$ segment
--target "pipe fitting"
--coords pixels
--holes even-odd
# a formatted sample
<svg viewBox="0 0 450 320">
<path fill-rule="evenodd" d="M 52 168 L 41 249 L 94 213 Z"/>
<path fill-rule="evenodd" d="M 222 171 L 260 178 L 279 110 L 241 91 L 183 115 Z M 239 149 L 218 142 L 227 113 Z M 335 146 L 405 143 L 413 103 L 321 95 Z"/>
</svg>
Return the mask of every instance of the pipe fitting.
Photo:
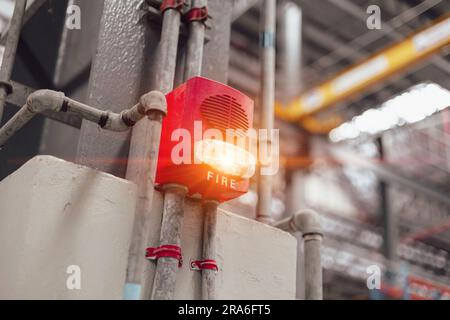
<svg viewBox="0 0 450 320">
<path fill-rule="evenodd" d="M 292 224 L 302 233 L 303 237 L 315 234 L 323 236 L 323 232 L 321 226 L 320 217 L 317 212 L 309 209 L 305 209 L 296 213 L 292 218 Z"/>
<path fill-rule="evenodd" d="M 106 119 L 106 123 L 102 126 L 103 125 L 99 123 L 100 126 L 104 129 L 110 130 L 112 131 L 119 132 L 126 131 L 130 129 L 130 126 L 125 123 L 123 119 L 125 118 L 125 114 L 129 111 L 128 110 L 124 110 L 126 111 L 123 111 L 119 114 L 108 111 L 105 112 L 104 119 Z"/>
<path fill-rule="evenodd" d="M 167 103 L 165 95 L 162 92 L 158 91 L 152 91 L 148 93 L 141 96 L 140 100 L 140 104 L 143 108 L 143 112 L 145 115 L 149 115 L 150 113 L 155 111 L 160 112 L 165 116 L 167 113 Z"/>
<path fill-rule="evenodd" d="M 38 90 L 29 95 L 26 102 L 28 110 L 34 113 L 38 113 L 49 110 L 57 112 L 61 110 L 64 102 L 65 94 L 62 92 L 58 92 L 50 90 L 44 89 L 42 90 Z"/>
<path fill-rule="evenodd" d="M 321 226 L 320 220 L 320 216 L 314 211 L 309 209 L 304 209 L 299 211 L 290 217 L 280 221 L 276 222 L 273 226 L 289 232 L 301 232 L 304 238 L 310 238 L 309 235 L 317 235 L 323 238 L 323 232 Z"/>
</svg>

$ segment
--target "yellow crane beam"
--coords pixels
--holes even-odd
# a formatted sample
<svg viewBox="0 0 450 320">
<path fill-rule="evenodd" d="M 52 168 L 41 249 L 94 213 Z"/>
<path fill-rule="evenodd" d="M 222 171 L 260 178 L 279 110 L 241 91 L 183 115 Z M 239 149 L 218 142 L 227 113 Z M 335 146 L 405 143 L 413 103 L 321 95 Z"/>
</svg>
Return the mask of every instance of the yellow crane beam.
<svg viewBox="0 0 450 320">
<path fill-rule="evenodd" d="M 275 113 L 277 117 L 290 122 L 302 122 L 306 119 L 311 119 L 310 116 L 343 100 L 356 93 L 360 93 L 375 84 L 380 82 L 412 65 L 421 61 L 450 44 L 450 14 L 447 14 L 427 27 L 411 35 L 402 41 L 380 51 L 363 61 L 349 68 L 319 85 L 310 89 L 287 105 L 276 102 L 275 107 Z M 318 125 L 311 120 L 307 120 L 307 124 L 312 129 Z"/>
</svg>

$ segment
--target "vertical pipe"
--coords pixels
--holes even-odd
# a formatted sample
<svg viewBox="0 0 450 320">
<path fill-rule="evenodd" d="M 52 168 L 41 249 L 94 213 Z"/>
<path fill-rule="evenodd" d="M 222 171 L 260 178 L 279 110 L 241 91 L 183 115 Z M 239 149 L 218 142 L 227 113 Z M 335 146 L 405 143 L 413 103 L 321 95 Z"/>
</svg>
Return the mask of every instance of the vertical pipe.
<svg viewBox="0 0 450 320">
<path fill-rule="evenodd" d="M 323 296 L 322 270 L 321 255 L 321 250 L 323 234 L 319 215 L 314 211 L 306 209 L 298 212 L 290 217 L 274 223 L 273 226 L 288 232 L 294 233 L 300 231 L 304 241 L 304 270 L 305 292 L 305 300 L 322 300 Z"/>
<path fill-rule="evenodd" d="M 216 236 L 217 214 L 217 208 L 219 203 L 215 201 L 205 201 L 203 208 L 204 217 L 203 236 L 203 260 L 216 260 Z M 202 271 L 202 300 L 216 300 L 216 285 L 215 281 L 216 277 L 216 270 L 204 269 Z"/>
<path fill-rule="evenodd" d="M 166 185 L 164 188 L 164 205 L 163 218 L 161 230 L 160 241 L 160 245 L 173 245 L 180 246 L 181 242 L 181 232 L 184 209 L 184 202 L 187 191 L 185 187 L 178 185 Z M 176 277 L 179 266 L 179 261 L 173 258 L 167 257 L 162 257 L 157 260 L 156 272 L 153 286 L 152 299 L 157 300 L 172 300 L 174 296 L 176 281 Z"/>
<path fill-rule="evenodd" d="M 141 299 L 149 299 L 151 293 L 154 265 L 145 260 L 144 256 L 150 234 L 150 229 L 148 225 L 152 208 L 152 204 L 154 189 L 154 182 L 160 142 L 162 118 L 157 118 L 156 121 L 138 123 L 133 130 L 132 134 L 126 178 L 137 183 L 139 193 L 136 211 L 137 215 L 142 215 L 143 224 L 135 227 L 135 231 L 140 232 L 139 242 L 137 246 L 139 249 L 136 269 L 140 276 L 141 291 L 140 294 Z M 181 15 L 180 11 L 171 8 L 164 11 L 163 16 L 162 28 L 159 47 L 156 55 L 155 86 L 157 89 L 166 94 L 172 90 L 174 81 L 179 37 Z M 156 267 L 156 272 L 155 279 L 162 280 L 158 273 L 161 272 L 161 267 Z M 164 215 L 162 228 L 167 228 L 167 217 Z M 164 298 L 158 290 L 155 294 L 158 299 Z M 170 193 L 167 197 L 171 198 Z"/>
<path fill-rule="evenodd" d="M 278 33 L 282 39 L 280 39 L 281 53 L 282 77 L 279 79 L 282 86 L 282 96 L 279 98 L 286 104 L 287 104 L 300 93 L 302 85 L 301 68 L 302 70 L 302 13 L 301 8 L 295 3 L 290 1 L 282 4 L 280 12 L 280 29 Z"/>
<path fill-rule="evenodd" d="M 276 18 L 276 0 L 263 0 L 261 31 L 261 70 L 260 107 L 260 129 L 267 129 L 268 135 L 268 150 L 272 151 L 271 134 L 274 124 L 274 110 L 275 88 L 275 40 Z M 260 172 L 258 186 L 258 199 L 257 220 L 266 223 L 271 223 L 273 220 L 271 216 L 272 188 L 272 176 L 261 174 L 262 168 L 260 168 Z"/>
<path fill-rule="evenodd" d="M 321 253 L 321 249 L 322 235 L 318 234 L 307 234 L 303 235 L 304 243 L 304 257 L 305 279 L 305 300 L 322 300 L 323 296 L 322 289 L 322 276 Z"/>
<path fill-rule="evenodd" d="M 175 76 L 176 60 L 178 49 L 178 42 L 181 19 L 181 15 L 180 11 L 173 9 L 167 9 L 163 15 L 163 20 L 160 44 L 156 64 L 157 68 L 156 73 L 156 88 L 166 94 L 172 90 Z"/>
<path fill-rule="evenodd" d="M 185 80 L 201 75 L 203 60 L 204 43 L 205 33 L 205 25 L 204 21 L 191 21 L 190 26 L 190 32 L 187 47 L 187 52 L 185 76 Z M 203 245 L 202 254 L 204 260 L 211 259 L 216 260 L 216 232 L 217 210 L 218 202 L 214 201 L 205 201 L 203 208 Z M 215 278 L 216 270 L 202 269 L 202 300 L 215 300 Z M 207 6 L 207 0 L 192 0 L 191 9 L 198 9 Z"/>
<path fill-rule="evenodd" d="M 202 21 L 192 21 L 190 24 L 190 30 L 189 37 L 187 45 L 186 68 L 185 73 L 185 81 L 193 77 L 201 75 L 203 60 L 204 45 L 205 33 L 205 23 Z M 207 3 L 207 0 L 192 0 L 191 8 L 199 8 L 206 7 Z"/>
<path fill-rule="evenodd" d="M 0 74 L 0 124 L 2 119 L 6 98 L 11 89 L 9 83 L 13 69 L 14 62 L 18 44 L 20 37 L 20 30 L 21 30 L 26 7 L 26 0 L 16 0 L 15 6 L 8 33 L 5 46 L 5 49 L 1 65 Z"/>
</svg>

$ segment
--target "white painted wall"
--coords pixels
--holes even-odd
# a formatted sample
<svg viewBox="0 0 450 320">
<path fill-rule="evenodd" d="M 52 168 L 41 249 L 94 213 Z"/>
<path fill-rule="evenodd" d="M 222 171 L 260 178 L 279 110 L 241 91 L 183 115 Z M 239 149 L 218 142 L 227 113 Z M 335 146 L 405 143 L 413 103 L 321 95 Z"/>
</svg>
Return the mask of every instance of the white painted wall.
<svg viewBox="0 0 450 320">
<path fill-rule="evenodd" d="M 127 181 L 52 157 L 36 157 L 0 183 L 0 299 L 122 299 L 136 198 L 135 186 Z M 220 210 L 218 218 L 217 258 L 220 270 L 217 279 L 218 299 L 295 299 L 297 240 L 288 233 L 242 217 Z M 198 201 L 186 200 L 182 242 L 184 265 L 179 271 L 175 298 L 180 299 L 201 299 L 201 272 L 189 270 L 189 261 L 201 258 L 202 218 L 201 206 Z M 149 224 L 152 230 L 151 245 L 158 245 L 162 203 L 161 194 L 157 192 L 154 202 L 152 219 Z M 71 265 L 81 266 L 81 290 L 68 290 L 66 286 L 66 268 Z M 153 267 L 155 262 L 144 261 Z"/>
<path fill-rule="evenodd" d="M 134 185 L 127 181 L 55 158 L 41 155 L 32 159 L 12 175 L 0 182 L 0 299 L 121 299 L 125 277 L 129 244 L 131 237 L 136 195 Z M 81 269 L 81 290 L 68 290 L 66 284 L 67 276 L 66 271 L 69 265 L 78 265 Z"/>
<path fill-rule="evenodd" d="M 217 245 L 219 272 L 217 276 L 217 299 L 241 299 L 246 300 L 269 299 L 295 299 L 296 285 L 297 239 L 288 233 L 255 221 L 219 209 L 217 225 Z M 185 263 L 179 271 L 175 295 L 175 299 L 201 299 L 201 273 L 189 270 L 189 261 L 201 258 L 202 217 L 200 202 L 193 200 L 186 200 L 181 245 Z M 162 198 L 160 193 L 156 192 L 154 203 L 154 219 L 160 221 L 157 216 L 162 210 Z M 157 224 L 153 224 L 154 230 L 151 242 L 155 246 L 159 237 L 159 229 Z M 153 267 L 150 272 L 155 272 Z"/>
</svg>

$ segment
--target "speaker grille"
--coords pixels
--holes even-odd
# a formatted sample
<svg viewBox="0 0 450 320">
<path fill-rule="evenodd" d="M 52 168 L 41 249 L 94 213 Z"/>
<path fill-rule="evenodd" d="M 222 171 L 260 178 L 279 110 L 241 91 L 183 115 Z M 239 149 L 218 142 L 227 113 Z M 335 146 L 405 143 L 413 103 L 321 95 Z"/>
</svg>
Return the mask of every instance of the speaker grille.
<svg viewBox="0 0 450 320">
<path fill-rule="evenodd" d="M 227 129 L 242 129 L 245 133 L 250 127 L 247 113 L 237 101 L 234 97 L 227 95 L 216 95 L 206 98 L 201 105 L 200 110 L 203 120 L 207 122 L 208 126 L 222 131 L 225 135 Z"/>
</svg>

